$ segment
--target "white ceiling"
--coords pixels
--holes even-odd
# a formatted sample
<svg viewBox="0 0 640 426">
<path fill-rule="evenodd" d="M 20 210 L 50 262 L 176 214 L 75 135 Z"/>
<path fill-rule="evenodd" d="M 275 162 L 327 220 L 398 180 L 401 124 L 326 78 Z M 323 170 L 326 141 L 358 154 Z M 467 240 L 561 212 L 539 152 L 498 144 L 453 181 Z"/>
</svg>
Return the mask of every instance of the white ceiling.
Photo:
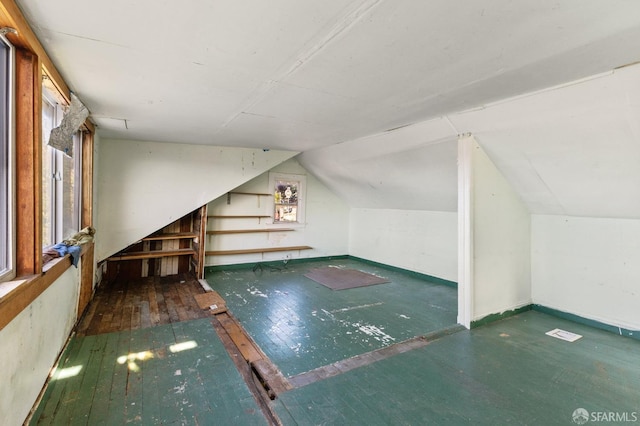
<svg viewBox="0 0 640 426">
<path fill-rule="evenodd" d="M 495 104 L 482 109 L 448 116 L 455 128 L 471 132 L 527 204 L 531 212 L 536 213 L 599 217 L 640 218 L 640 64 L 587 80 Z"/>
<path fill-rule="evenodd" d="M 640 2 L 616 0 L 523 1 L 499 0 L 466 2 L 447 0 L 325 0 L 317 3 L 294 0 L 249 1 L 211 0 L 172 2 L 154 0 L 93 2 L 74 0 L 16 0 L 69 86 L 87 105 L 102 137 L 250 147 L 264 147 L 302 151 L 350 140 L 605 71 L 640 59 Z"/>
<path fill-rule="evenodd" d="M 266 148 L 301 151 L 300 162 L 355 207 L 456 210 L 456 134 L 471 131 L 534 213 L 640 218 L 640 125 L 637 95 L 640 83 L 639 66 L 610 71 L 640 60 L 640 2 L 633 0 L 596 0 L 524 1 L 496 0 L 326 0 L 322 2 L 201 0 L 179 3 L 153 0 L 94 2 L 74 0 L 16 0 L 71 89 L 85 102 L 102 138 Z M 522 95 L 600 74 L 610 76 L 518 98 Z"/>
</svg>

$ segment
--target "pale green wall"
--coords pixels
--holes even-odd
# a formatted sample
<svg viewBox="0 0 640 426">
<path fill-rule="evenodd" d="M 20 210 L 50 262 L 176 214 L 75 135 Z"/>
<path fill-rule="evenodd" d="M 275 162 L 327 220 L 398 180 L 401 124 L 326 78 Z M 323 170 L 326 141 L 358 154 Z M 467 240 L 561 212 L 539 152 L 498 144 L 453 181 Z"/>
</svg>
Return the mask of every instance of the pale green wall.
<svg viewBox="0 0 640 426">
<path fill-rule="evenodd" d="M 292 152 L 211 146 L 116 140 L 103 139 L 100 143 L 97 194 L 99 206 L 96 217 L 96 226 L 99 237 L 96 244 L 96 259 L 102 260 L 153 232 L 165 226 L 296 154 Z"/>
<path fill-rule="evenodd" d="M 287 228 L 295 228 L 289 232 L 219 235 L 208 237 L 207 249 L 212 250 L 309 245 L 313 250 L 225 256 L 208 256 L 206 262 L 208 266 L 278 260 L 289 258 L 306 258 L 348 254 L 349 222 L 349 208 L 346 203 L 333 193 L 322 183 L 306 170 L 294 158 L 286 161 L 270 170 L 271 172 L 293 174 L 306 176 L 305 213 L 305 224 L 287 224 Z M 223 196 L 209 203 L 209 214 L 272 214 L 272 197 L 231 195 L 231 204 L 227 204 L 227 196 Z M 272 225 L 270 219 L 210 219 L 208 230 L 219 229 L 276 228 L 282 225 Z M 272 193 L 269 183 L 269 171 L 268 171 L 235 189 L 240 192 Z"/>
<path fill-rule="evenodd" d="M 22 425 L 28 415 L 61 351 L 77 319 L 77 308 L 79 289 L 80 268 L 71 267 L 43 293 L 6 326 L 0 332 L 0 366 L 0 396 L 0 410 L 3 425 L 12 426 Z"/>
<path fill-rule="evenodd" d="M 426 274 L 451 281 L 457 281 L 457 212 L 424 211 L 395 209 L 366 209 L 352 208 L 350 216 L 349 237 L 349 254 L 362 258 Z"/>
<path fill-rule="evenodd" d="M 608 324 L 634 330 L 640 330 L 640 320 L 638 308 L 640 304 L 640 220 L 634 219 L 577 217 L 565 216 L 534 215 L 532 221 L 533 302 L 542 305 Z"/>
</svg>

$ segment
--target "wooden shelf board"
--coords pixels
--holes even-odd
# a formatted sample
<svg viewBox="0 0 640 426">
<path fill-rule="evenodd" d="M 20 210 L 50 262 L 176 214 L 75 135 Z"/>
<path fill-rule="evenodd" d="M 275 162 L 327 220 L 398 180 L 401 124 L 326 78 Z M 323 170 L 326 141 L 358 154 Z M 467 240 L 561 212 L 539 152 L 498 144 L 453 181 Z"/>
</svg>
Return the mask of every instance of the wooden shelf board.
<svg viewBox="0 0 640 426">
<path fill-rule="evenodd" d="M 107 260 L 111 261 L 130 260 L 146 259 L 173 256 L 192 255 L 196 254 L 195 250 L 188 248 L 184 248 L 186 249 L 168 250 L 142 251 L 125 253 L 118 255 L 111 256 Z"/>
<path fill-rule="evenodd" d="M 294 228 L 261 228 L 259 229 L 249 229 L 227 230 L 219 230 L 209 231 L 205 232 L 209 235 L 230 234 L 255 233 L 260 233 L 281 232 L 294 231 Z"/>
<path fill-rule="evenodd" d="M 196 233 L 186 232 L 181 233 L 169 233 L 161 234 L 154 236 L 145 237 L 140 241 L 168 240 L 183 239 L 188 239 L 197 237 Z"/>
<path fill-rule="evenodd" d="M 265 193 L 246 192 L 238 192 L 232 191 L 228 193 L 231 194 L 246 195 L 265 196 L 270 196 L 273 194 Z"/>
<path fill-rule="evenodd" d="M 206 251 L 205 255 L 210 256 L 229 255 L 246 254 L 263 253 L 272 252 L 293 251 L 313 249 L 309 246 L 289 246 L 287 247 L 275 247 L 261 248 L 249 249 L 227 250 Z"/>
<path fill-rule="evenodd" d="M 272 216 L 268 215 L 209 215 L 208 218 L 269 218 Z"/>
</svg>

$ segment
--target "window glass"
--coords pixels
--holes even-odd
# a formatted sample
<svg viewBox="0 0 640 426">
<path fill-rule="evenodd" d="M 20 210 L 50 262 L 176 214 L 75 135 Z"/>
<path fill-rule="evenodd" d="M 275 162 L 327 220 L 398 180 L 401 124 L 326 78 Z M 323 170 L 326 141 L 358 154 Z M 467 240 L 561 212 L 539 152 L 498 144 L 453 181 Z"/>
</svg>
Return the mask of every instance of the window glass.
<svg viewBox="0 0 640 426">
<path fill-rule="evenodd" d="M 55 244 L 55 227 L 53 223 L 55 206 L 54 202 L 54 174 L 55 150 L 51 147 L 47 145 L 51 131 L 56 125 L 55 121 L 56 115 L 55 106 L 45 98 L 43 102 L 42 123 L 43 131 L 42 164 L 42 201 L 43 209 L 42 220 L 43 232 L 42 237 L 44 246 L 49 246 Z"/>
<path fill-rule="evenodd" d="M 274 222 L 297 222 L 298 204 L 298 192 L 299 182 L 294 180 L 276 180 L 274 195 L 275 210 L 274 215 Z"/>
<path fill-rule="evenodd" d="M 278 173 L 274 172 L 269 174 L 270 187 L 273 194 L 273 224 L 282 223 L 291 224 L 295 223 L 300 224 L 305 224 L 305 196 L 306 176 L 297 174 Z"/>
<path fill-rule="evenodd" d="M 78 193 L 79 180 L 77 172 L 80 170 L 78 158 L 81 158 L 80 145 L 80 139 L 81 135 L 79 131 L 74 137 L 74 157 L 69 157 L 61 153 L 62 161 L 62 180 L 64 184 L 62 188 L 62 233 L 64 239 L 78 232 L 79 228 L 79 207 L 78 202 L 79 198 Z"/>
<path fill-rule="evenodd" d="M 76 233 L 79 229 L 80 208 L 79 204 L 80 194 L 79 174 L 81 169 L 81 131 L 74 136 L 73 158 L 48 145 L 51 130 L 59 125 L 63 116 L 63 110 L 46 92 L 43 100 L 42 123 L 43 128 L 42 167 L 42 188 L 43 212 L 42 216 L 43 232 L 43 246 L 47 247 L 60 242 Z"/>
<path fill-rule="evenodd" d="M 14 207 L 13 198 L 13 161 L 12 130 L 13 126 L 12 95 L 13 74 L 12 47 L 5 38 L 0 37 L 0 157 L 0 237 L 2 241 L 0 248 L 0 280 L 9 279 L 14 276 L 13 265 L 14 238 L 13 219 L 13 211 Z"/>
</svg>

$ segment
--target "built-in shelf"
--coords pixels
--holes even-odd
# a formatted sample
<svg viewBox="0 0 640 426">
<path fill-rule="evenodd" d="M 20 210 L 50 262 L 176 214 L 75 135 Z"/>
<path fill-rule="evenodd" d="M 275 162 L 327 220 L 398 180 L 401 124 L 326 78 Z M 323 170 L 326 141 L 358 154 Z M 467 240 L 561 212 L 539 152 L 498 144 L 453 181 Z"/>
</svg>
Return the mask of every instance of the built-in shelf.
<svg viewBox="0 0 640 426">
<path fill-rule="evenodd" d="M 231 191 L 233 192 L 228 192 L 228 194 L 248 195 L 265 196 L 269 196 L 272 195 L 268 193 L 264 193 L 246 192 L 239 192 Z"/>
<path fill-rule="evenodd" d="M 269 218 L 272 216 L 268 215 L 209 215 L 208 218 L 223 218 L 234 219 L 255 218 Z"/>
<path fill-rule="evenodd" d="M 232 194 L 237 195 L 246 195 L 259 196 L 257 197 L 264 196 L 272 196 L 272 194 L 266 193 L 245 192 L 240 192 L 232 191 L 231 192 L 227 192 L 227 204 L 231 204 L 231 196 Z"/>
<path fill-rule="evenodd" d="M 261 228 L 259 229 L 249 229 L 227 230 L 220 230 L 208 231 L 205 233 L 209 235 L 232 234 L 255 233 L 260 233 L 281 232 L 294 231 L 294 228 Z"/>
<path fill-rule="evenodd" d="M 181 233 L 170 233 L 160 234 L 153 236 L 149 236 L 142 239 L 141 241 L 150 241 L 165 240 L 188 239 L 192 239 L 197 237 L 196 233 L 186 232 Z"/>
<path fill-rule="evenodd" d="M 309 246 L 290 246 L 288 247 L 279 247 L 257 248 L 249 249 L 227 250 L 206 251 L 205 254 L 209 256 L 232 255 L 245 254 L 264 253 L 271 252 L 296 251 L 313 249 Z"/>
<path fill-rule="evenodd" d="M 107 260 L 111 261 L 132 260 L 159 258 L 171 256 L 193 255 L 197 253 L 191 248 L 183 248 L 185 249 L 167 250 L 141 251 L 135 252 L 129 252 L 118 255 L 111 256 Z"/>
</svg>

